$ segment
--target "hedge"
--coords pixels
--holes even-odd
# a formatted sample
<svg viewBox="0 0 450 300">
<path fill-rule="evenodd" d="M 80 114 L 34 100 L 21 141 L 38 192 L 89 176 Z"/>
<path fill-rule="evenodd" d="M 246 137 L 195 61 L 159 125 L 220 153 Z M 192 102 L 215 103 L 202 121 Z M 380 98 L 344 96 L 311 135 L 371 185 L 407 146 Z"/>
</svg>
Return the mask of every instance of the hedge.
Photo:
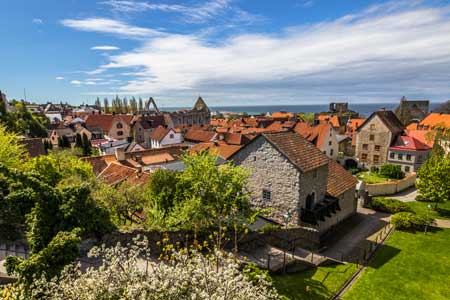
<svg viewBox="0 0 450 300">
<path fill-rule="evenodd" d="M 387 198 L 383 197 L 373 197 L 369 205 L 369 207 L 377 211 L 394 214 L 394 213 L 405 212 L 413 212 L 413 211 L 408 204 L 396 199 Z"/>
<path fill-rule="evenodd" d="M 393 215 L 391 219 L 391 222 L 397 229 L 406 231 L 425 228 L 423 227 L 427 225 L 431 225 L 434 221 L 434 218 L 423 215 L 418 215 L 414 213 L 408 212 L 400 212 Z"/>
</svg>

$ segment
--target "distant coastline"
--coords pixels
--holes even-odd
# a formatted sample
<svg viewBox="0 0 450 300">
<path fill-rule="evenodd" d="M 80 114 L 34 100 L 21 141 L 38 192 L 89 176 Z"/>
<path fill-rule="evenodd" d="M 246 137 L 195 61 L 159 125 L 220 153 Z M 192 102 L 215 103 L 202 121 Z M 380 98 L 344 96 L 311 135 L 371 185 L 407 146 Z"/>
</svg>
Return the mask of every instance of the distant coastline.
<svg viewBox="0 0 450 300">
<path fill-rule="evenodd" d="M 218 111 L 222 113 L 230 112 L 231 113 L 241 113 L 245 112 L 249 114 L 260 114 L 271 113 L 279 111 L 300 112 L 311 113 L 328 111 L 329 105 L 327 104 L 319 104 L 317 105 L 288 105 L 244 106 L 209 106 L 210 110 L 214 112 Z M 398 103 L 377 103 L 363 104 L 349 103 L 349 109 L 360 113 L 361 116 L 369 116 L 373 112 L 383 108 L 387 110 L 394 110 L 400 104 Z M 184 109 L 191 109 L 186 107 L 162 107 L 161 109 L 165 111 L 174 111 Z M 436 103 L 430 103 L 430 112 L 441 103 L 434 102 Z"/>
</svg>

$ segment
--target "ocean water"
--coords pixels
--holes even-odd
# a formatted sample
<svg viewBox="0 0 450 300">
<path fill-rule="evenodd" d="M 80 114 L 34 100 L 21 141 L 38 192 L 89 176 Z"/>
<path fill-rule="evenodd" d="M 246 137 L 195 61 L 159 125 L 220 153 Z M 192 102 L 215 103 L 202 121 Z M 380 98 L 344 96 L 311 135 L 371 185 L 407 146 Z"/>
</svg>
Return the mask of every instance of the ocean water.
<svg viewBox="0 0 450 300">
<path fill-rule="evenodd" d="M 277 112 L 279 111 L 298 112 L 302 112 L 306 113 L 313 112 L 321 112 L 328 111 L 329 105 L 327 104 L 319 104 L 317 105 L 281 105 L 259 106 L 209 106 L 210 110 L 214 112 L 217 111 L 224 113 L 225 112 L 240 113 L 245 112 L 249 114 L 257 114 Z M 359 112 L 360 116 L 369 116 L 373 112 L 383 108 L 387 110 L 395 110 L 399 103 L 381 103 L 359 104 L 354 104 L 350 103 L 348 107 L 351 110 Z M 174 111 L 182 109 L 191 109 L 184 107 L 165 107 L 164 110 L 169 111 Z M 439 105 L 441 103 L 430 103 L 430 110 Z"/>
</svg>

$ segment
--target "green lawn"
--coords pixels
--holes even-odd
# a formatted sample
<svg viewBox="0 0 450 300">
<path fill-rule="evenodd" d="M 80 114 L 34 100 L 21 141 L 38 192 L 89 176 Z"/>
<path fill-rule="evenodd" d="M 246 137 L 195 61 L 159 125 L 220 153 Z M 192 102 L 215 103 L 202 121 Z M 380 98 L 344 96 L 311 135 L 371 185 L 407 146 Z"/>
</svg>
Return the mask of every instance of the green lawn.
<svg viewBox="0 0 450 300">
<path fill-rule="evenodd" d="M 312 269 L 293 274 L 279 275 L 273 276 L 275 286 L 280 294 L 291 300 L 323 300 L 327 299 L 340 289 L 340 287 L 353 275 L 356 270 L 356 264 L 350 264 L 342 265 L 334 265 Z"/>
<path fill-rule="evenodd" d="M 344 296 L 344 300 L 425 300 L 441 300 L 450 299 L 450 229 L 434 229 L 426 235 L 422 232 L 412 233 L 395 231 L 357 282 Z"/>
<path fill-rule="evenodd" d="M 378 174 L 378 173 L 371 172 L 365 171 L 367 172 L 361 172 L 357 174 L 356 175 L 357 178 L 364 181 L 365 183 L 369 184 L 380 183 L 389 181 L 389 179 Z"/>
<path fill-rule="evenodd" d="M 442 202 L 443 203 L 438 203 L 438 206 L 437 210 L 434 210 L 435 203 L 419 201 L 415 201 L 413 202 L 408 202 L 408 205 L 418 214 L 424 214 L 424 215 L 428 213 L 429 216 L 434 218 L 437 219 L 445 219 L 450 220 L 450 201 Z M 428 209 L 428 205 L 429 205 L 433 206 L 431 210 Z"/>
</svg>

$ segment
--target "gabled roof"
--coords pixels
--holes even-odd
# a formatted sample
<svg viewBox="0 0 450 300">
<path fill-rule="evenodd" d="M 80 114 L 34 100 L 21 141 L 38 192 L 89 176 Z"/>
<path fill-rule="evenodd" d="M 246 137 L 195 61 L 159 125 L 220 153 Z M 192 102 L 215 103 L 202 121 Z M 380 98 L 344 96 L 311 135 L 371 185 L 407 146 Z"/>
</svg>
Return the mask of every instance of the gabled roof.
<svg viewBox="0 0 450 300">
<path fill-rule="evenodd" d="M 158 126 L 154 131 L 151 136 L 151 139 L 159 142 L 164 139 L 164 138 L 171 130 L 170 128 L 166 128 L 162 126 Z"/>
<path fill-rule="evenodd" d="M 294 121 L 275 121 L 265 128 L 266 130 L 266 132 L 270 132 L 287 131 L 293 129 L 296 124 L 296 122 Z"/>
<path fill-rule="evenodd" d="M 327 186 L 327 193 L 334 197 L 339 197 L 343 193 L 351 188 L 355 187 L 358 182 L 354 176 L 353 176 L 339 164 L 336 161 L 329 159 L 328 167 Z"/>
<path fill-rule="evenodd" d="M 351 131 L 355 131 L 364 123 L 366 119 L 364 118 L 350 118 L 347 123 L 347 129 L 350 129 Z"/>
<path fill-rule="evenodd" d="M 193 129 L 188 129 L 184 137 L 185 140 L 197 142 L 208 142 L 213 140 L 216 135 L 216 133 L 212 131 L 201 130 Z"/>
<path fill-rule="evenodd" d="M 302 122 L 297 124 L 295 128 L 295 132 L 296 132 L 319 148 L 322 147 L 327 137 L 332 129 L 332 125 L 328 123 L 321 123 L 315 126 L 312 126 L 305 122 Z"/>
<path fill-rule="evenodd" d="M 209 108 L 208 107 L 204 101 L 201 97 L 199 97 L 194 105 L 193 109 L 191 110 L 195 111 L 199 111 L 210 112 Z"/>
<path fill-rule="evenodd" d="M 376 116 L 378 116 L 388 129 L 395 134 L 401 133 L 404 129 L 404 125 L 402 123 L 397 117 L 394 112 L 387 110 L 382 110 L 372 113 L 366 120 L 357 130 L 358 132 Z"/>
<path fill-rule="evenodd" d="M 319 115 L 317 118 L 317 119 L 319 122 L 320 123 L 329 123 L 334 127 L 339 127 L 341 126 L 340 123 L 338 116 L 334 115 Z"/>
<path fill-rule="evenodd" d="M 417 139 L 413 137 L 409 136 L 399 136 L 393 143 L 390 147 L 390 149 L 397 150 L 418 151 L 422 151 L 431 150 L 431 148 Z"/>
<path fill-rule="evenodd" d="M 406 132 L 408 136 L 412 137 L 416 139 L 422 143 L 425 144 L 431 148 L 433 147 L 434 143 L 434 136 L 431 131 L 425 130 L 407 130 Z"/>
<path fill-rule="evenodd" d="M 111 114 L 96 114 L 94 115 L 88 115 L 86 118 L 86 127 L 99 127 L 104 131 L 102 132 L 107 132 L 111 129 L 113 122 L 116 118 L 118 118 L 127 125 L 129 126 L 134 116 L 130 115 L 120 114 L 115 115 Z"/>
<path fill-rule="evenodd" d="M 242 148 L 244 146 L 238 145 L 231 145 L 221 142 L 206 142 L 204 143 L 200 143 L 190 148 L 189 151 L 191 154 L 200 152 L 203 150 L 207 150 L 214 154 L 215 154 L 221 157 L 226 160 L 227 160 L 234 154 Z"/>
<path fill-rule="evenodd" d="M 134 168 L 127 167 L 118 163 L 111 163 L 98 175 L 98 179 L 99 179 L 109 185 L 115 185 L 120 183 L 124 181 L 137 172 Z"/>
<path fill-rule="evenodd" d="M 299 135 L 293 132 L 281 132 L 277 133 L 265 133 L 261 135 L 270 143 L 294 165 L 302 172 L 307 172 L 328 164 L 329 158 L 324 154 L 311 143 L 306 140 Z"/>
<path fill-rule="evenodd" d="M 147 129 L 155 128 L 157 127 L 165 124 L 164 117 L 163 115 L 137 115 L 136 117 L 135 115 L 130 123 L 132 125 L 139 123 L 142 127 L 142 128 Z"/>
<path fill-rule="evenodd" d="M 21 139 L 19 142 L 24 145 L 26 150 L 31 158 L 43 155 L 46 155 L 46 151 L 43 144 L 43 139 L 41 138 L 24 138 L 26 139 Z"/>
</svg>

